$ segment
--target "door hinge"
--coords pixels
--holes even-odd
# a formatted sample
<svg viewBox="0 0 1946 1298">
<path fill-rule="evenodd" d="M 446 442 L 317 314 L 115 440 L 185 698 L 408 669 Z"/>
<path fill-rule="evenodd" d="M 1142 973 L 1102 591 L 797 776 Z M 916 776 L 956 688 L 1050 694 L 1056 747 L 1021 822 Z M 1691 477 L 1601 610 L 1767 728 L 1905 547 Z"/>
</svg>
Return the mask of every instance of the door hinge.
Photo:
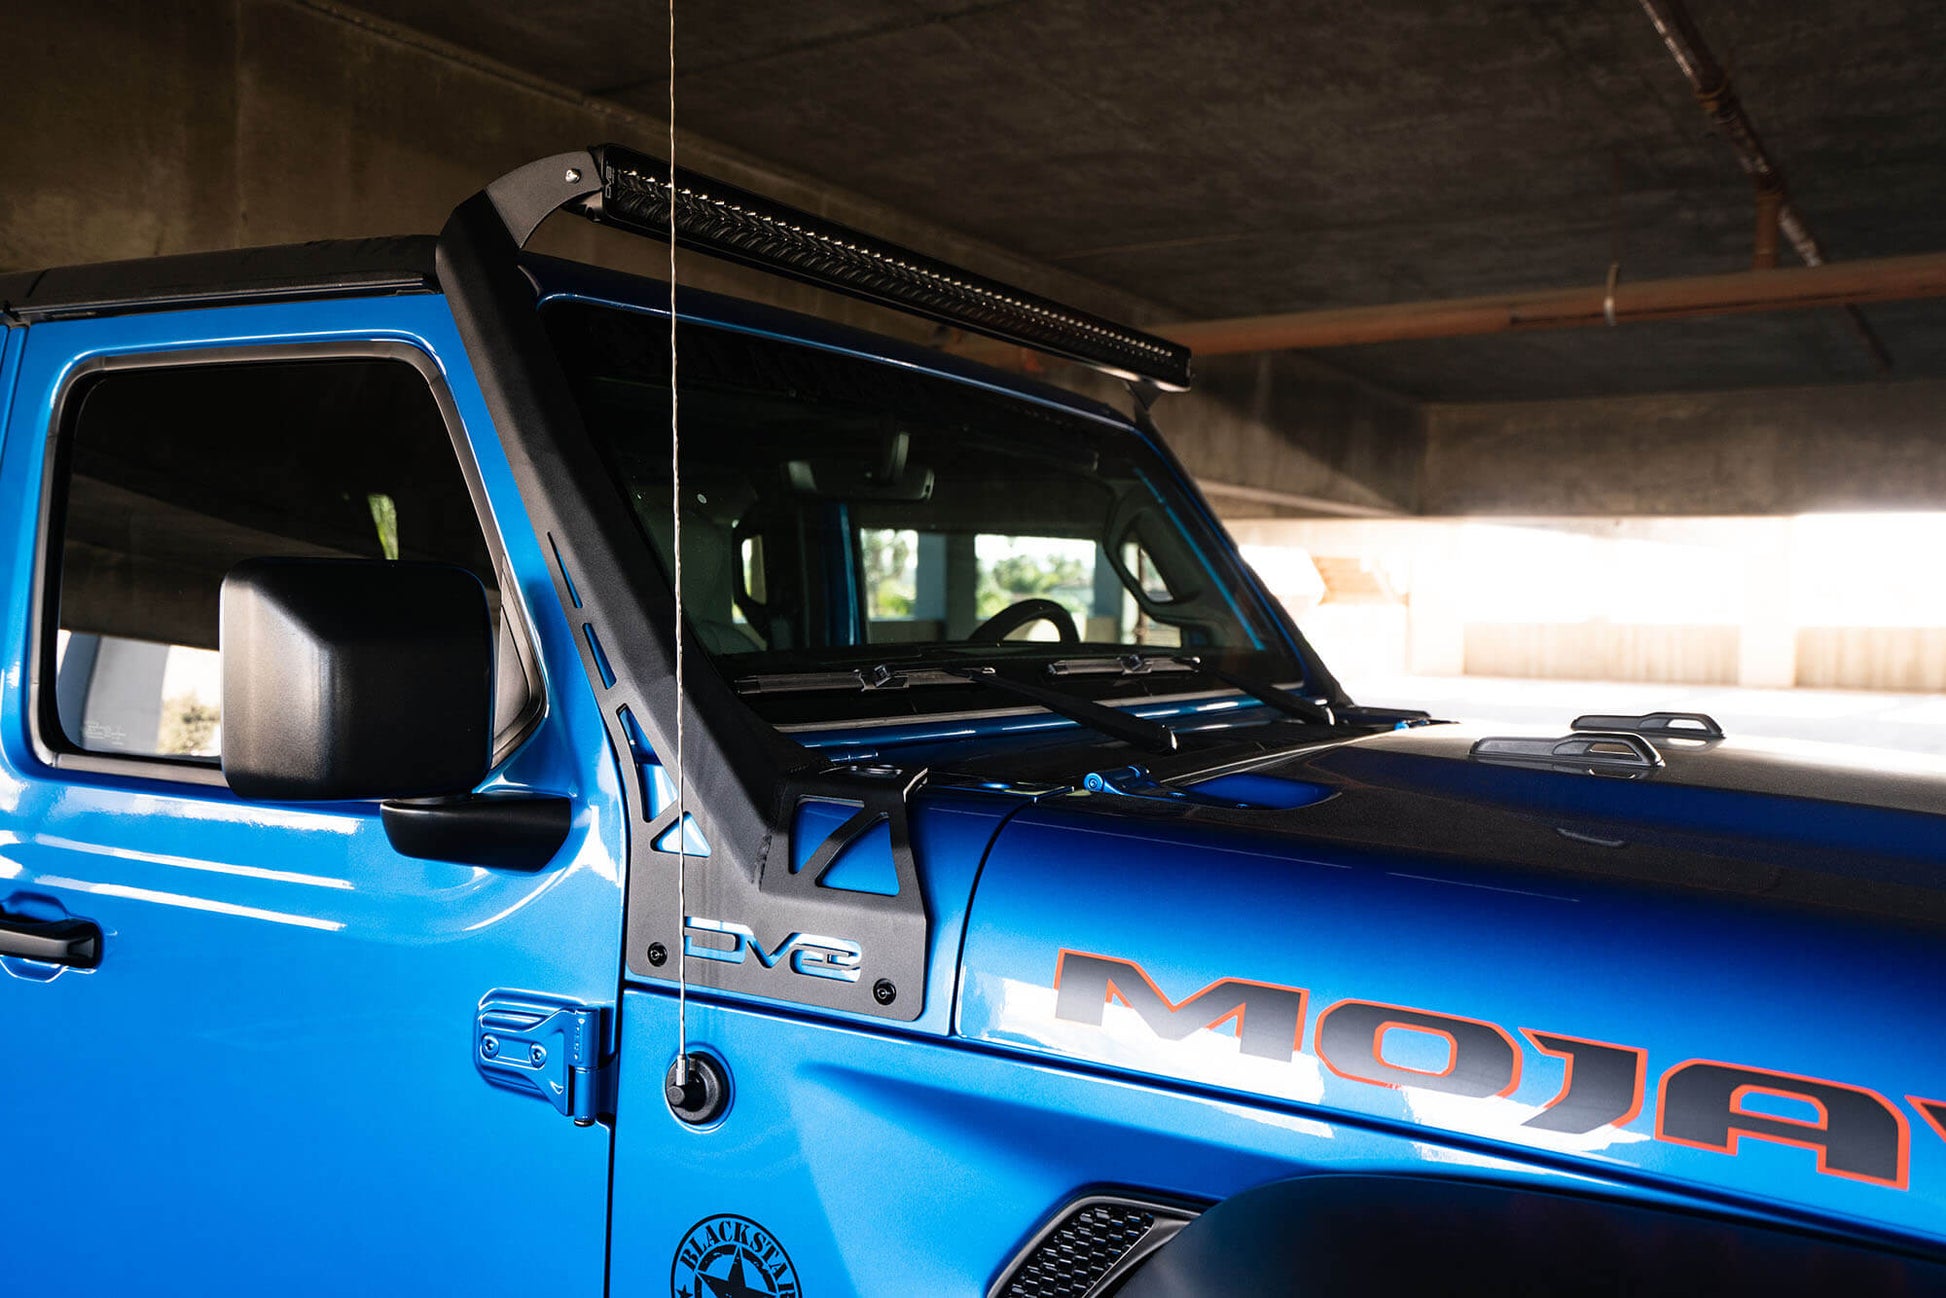
<svg viewBox="0 0 1946 1298">
<path fill-rule="evenodd" d="M 494 990 L 480 1000 L 476 1019 L 473 1062 L 486 1080 L 496 1086 L 541 1096 L 580 1126 L 592 1125 L 601 1109 L 610 1017 L 605 1008 L 554 996 L 521 991 Z"/>
</svg>

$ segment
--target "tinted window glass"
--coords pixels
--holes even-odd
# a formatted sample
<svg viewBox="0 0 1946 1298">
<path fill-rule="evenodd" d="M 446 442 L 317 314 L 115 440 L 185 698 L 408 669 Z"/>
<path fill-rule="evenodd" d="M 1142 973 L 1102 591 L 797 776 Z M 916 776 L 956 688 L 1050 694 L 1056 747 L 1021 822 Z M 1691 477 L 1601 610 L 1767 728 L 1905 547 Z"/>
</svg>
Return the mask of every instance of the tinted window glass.
<svg viewBox="0 0 1946 1298">
<path fill-rule="evenodd" d="M 70 409 L 61 494 L 53 712 L 69 744 L 93 752 L 209 759 L 221 752 L 219 591 L 227 570 L 247 557 L 284 555 L 427 560 L 461 564 L 480 576 L 499 614 L 495 573 L 445 422 L 424 377 L 403 361 L 358 358 L 114 370 L 88 382 Z M 525 681 L 502 630 L 503 709 L 518 709 Z"/>
<path fill-rule="evenodd" d="M 685 613 L 703 645 L 734 674 L 823 670 L 913 656 L 974 658 L 1162 648 L 1261 654 L 1272 638 L 1223 577 L 1223 544 L 1199 527 L 1167 468 L 1133 433 L 1085 417 L 903 368 L 722 329 L 691 325 L 680 332 Z M 667 320 L 574 302 L 553 302 L 543 313 L 596 442 L 666 572 L 672 550 Z"/>
</svg>

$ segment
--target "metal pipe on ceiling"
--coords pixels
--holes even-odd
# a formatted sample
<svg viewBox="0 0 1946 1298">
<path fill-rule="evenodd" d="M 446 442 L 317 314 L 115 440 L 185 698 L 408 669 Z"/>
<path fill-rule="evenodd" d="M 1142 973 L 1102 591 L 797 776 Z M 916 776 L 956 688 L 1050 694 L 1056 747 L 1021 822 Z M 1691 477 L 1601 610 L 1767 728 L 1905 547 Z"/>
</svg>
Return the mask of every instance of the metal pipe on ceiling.
<svg viewBox="0 0 1946 1298">
<path fill-rule="evenodd" d="M 1439 301 L 1316 311 L 1158 327 L 1156 332 L 1189 346 L 1197 356 L 1355 345 L 1393 341 L 1607 325 L 1610 300 L 1605 284 Z M 1716 275 L 1617 283 L 1611 298 L 1615 323 L 1625 323 L 1946 297 L 1946 252 L 1802 268 L 1733 272 Z"/>
<path fill-rule="evenodd" d="M 1775 224 L 1808 268 L 1825 265 L 1824 251 L 1791 201 L 1787 185 L 1733 89 L 1727 71 L 1718 63 L 1681 0 L 1638 0 L 1691 87 L 1700 106 L 1732 146 L 1740 164 L 1756 189 L 1758 208 L 1758 243 L 1753 260 L 1759 268 L 1776 263 L 1774 244 L 1766 250 L 1764 241 L 1770 206 L 1774 204 Z M 1891 357 L 1857 308 L 1847 307 L 1852 323 L 1882 369 L 1891 368 Z"/>
<path fill-rule="evenodd" d="M 1743 271 L 1704 276 L 1616 283 L 1612 295 L 1603 284 L 1456 299 L 1332 309 L 1155 326 L 1151 331 L 1188 346 L 1199 356 L 1326 348 L 1390 342 L 1609 325 L 1609 307 L 1617 324 L 1946 297 L 1946 252 L 1827 264 L 1820 267 Z M 988 340 L 964 339 L 952 351 L 995 364 L 1023 367 L 1029 363 L 1021 348 Z"/>
</svg>

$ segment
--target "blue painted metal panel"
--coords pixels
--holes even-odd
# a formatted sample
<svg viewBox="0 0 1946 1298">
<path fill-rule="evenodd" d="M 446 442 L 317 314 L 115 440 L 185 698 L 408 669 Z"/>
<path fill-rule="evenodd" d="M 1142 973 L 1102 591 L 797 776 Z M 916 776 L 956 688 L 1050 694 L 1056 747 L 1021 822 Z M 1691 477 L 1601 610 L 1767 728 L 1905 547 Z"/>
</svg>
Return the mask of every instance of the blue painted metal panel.
<svg viewBox="0 0 1946 1298">
<path fill-rule="evenodd" d="M 10 1063 L 0 1067 L 0 1111 L 9 1114 L 11 1166 L 59 1171 L 0 1178 L 0 1221 L 12 1241 L 0 1289 L 53 1292 L 76 1282 L 94 1292 L 344 1292 L 601 1293 L 604 1259 L 609 1129 L 576 1127 L 542 1099 L 491 1086 L 474 1068 L 477 1003 L 489 989 L 517 988 L 612 1005 L 619 971 L 623 829 L 616 770 L 543 560 L 442 299 L 424 296 L 226 309 L 37 325 L 29 333 L 0 479 L 0 903 L 88 917 L 105 933 L 100 968 L 58 972 L 10 960 L 0 972 L 0 1011 Z M 520 587 L 544 663 L 549 705 L 537 732 L 490 777 L 493 785 L 569 794 L 577 806 L 571 836 L 554 864 L 532 875 L 405 859 L 390 849 L 374 805 L 284 806 L 243 803 L 223 789 L 53 770 L 35 755 L 24 710 L 37 495 L 52 401 L 65 374 L 89 355 L 374 337 L 404 342 L 438 358 L 449 381 Z M 508 1222 L 539 1230 L 535 1246 L 508 1246 Z M 278 436 L 276 411 L 264 411 L 265 437 Z"/>
<path fill-rule="evenodd" d="M 9 413 L 13 397 L 19 357 L 27 335 L 25 330 L 17 328 L 0 328 L 0 450 L 4 450 Z"/>
<path fill-rule="evenodd" d="M 1128 1185 L 1209 1201 L 1303 1171 L 1424 1172 L 1619 1194 L 1654 1202 L 1695 1203 L 1669 1191 L 1616 1179 L 1597 1164 L 1571 1172 L 1499 1154 L 1478 1142 L 1404 1124 L 1350 1118 L 1336 1122 L 1292 1107 L 1254 1103 L 1204 1087 L 1132 1078 L 941 1041 L 847 1028 L 708 1001 L 691 1001 L 691 1040 L 729 1065 L 734 1101 L 722 1121 L 708 1130 L 689 1130 L 662 1111 L 633 1110 L 617 1145 L 612 1293 L 668 1293 L 680 1244 L 693 1226 L 724 1213 L 755 1220 L 786 1250 L 807 1295 L 980 1295 L 1055 1207 L 1089 1189 Z M 647 1041 L 673 1041 L 675 1005 L 663 994 L 625 993 L 625 1021 Z M 668 1054 L 634 1047 L 625 1053 L 620 1081 L 625 1104 L 657 1090 Z"/>
<path fill-rule="evenodd" d="M 1946 959 L 1936 931 L 1889 918 L 1570 873 L 1519 870 L 1401 846 L 1355 851 L 1302 841 L 1303 808 L 1276 814 L 1285 834 L 1175 823 L 1126 799 L 1077 795 L 1016 816 L 991 849 L 968 928 L 957 1030 L 971 1040 L 1085 1067 L 1123 1070 L 1341 1130 L 1376 1125 L 1409 1136 L 1426 1164 L 1453 1162 L 1452 1146 L 1541 1173 L 1611 1176 L 1624 1183 L 1755 1205 L 1852 1229 L 1946 1242 L 1946 1142 L 1906 1100 L 1943 1089 L 1946 1041 L 1916 1025 L 1933 1022 Z M 1699 1058 L 1873 1089 L 1898 1115 L 1909 1144 L 1896 1185 L 1821 1171 L 1815 1150 L 1744 1135 L 1734 1156 L 1661 1137 L 1658 1082 L 1673 1066 Z M 1413 1085 L 1376 1085 L 1325 1063 L 1316 1026 L 1331 1005 L 1353 999 L 1481 1021 L 1505 1032 L 1516 1050 L 1512 1090 L 1476 1097 Z M 1643 1049 L 1644 1096 L 1636 1112 L 1579 1135 L 1528 1126 L 1565 1090 L 1566 1058 L 1537 1049 L 1535 1032 Z M 1298 1033 L 1275 1050 L 1246 1050 L 1234 987 L 1198 1008 L 1183 1003 L 1224 978 L 1305 992 Z M 1132 962 L 1118 986 L 1084 1006 L 1057 991 L 1065 951 Z M 1596 799 L 1618 797 L 1616 783 L 1554 775 L 1557 786 Z M 1364 1042 L 1388 1063 L 1413 1068 L 1410 1051 Z"/>
</svg>

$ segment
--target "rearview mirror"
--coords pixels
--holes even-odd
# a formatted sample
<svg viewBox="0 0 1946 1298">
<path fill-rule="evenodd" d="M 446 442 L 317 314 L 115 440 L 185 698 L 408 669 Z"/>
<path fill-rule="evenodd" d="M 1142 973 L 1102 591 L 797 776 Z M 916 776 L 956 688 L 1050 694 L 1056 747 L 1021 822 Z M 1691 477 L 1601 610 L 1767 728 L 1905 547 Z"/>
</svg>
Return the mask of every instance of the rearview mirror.
<svg viewBox="0 0 1946 1298">
<path fill-rule="evenodd" d="M 226 575 L 221 588 L 221 641 L 223 682 L 222 767 L 230 787 L 243 798 L 282 801 L 424 798 L 469 793 L 489 769 L 494 695 L 494 639 L 486 592 L 473 573 L 449 565 L 373 560 L 258 558 L 239 564 Z"/>
</svg>

